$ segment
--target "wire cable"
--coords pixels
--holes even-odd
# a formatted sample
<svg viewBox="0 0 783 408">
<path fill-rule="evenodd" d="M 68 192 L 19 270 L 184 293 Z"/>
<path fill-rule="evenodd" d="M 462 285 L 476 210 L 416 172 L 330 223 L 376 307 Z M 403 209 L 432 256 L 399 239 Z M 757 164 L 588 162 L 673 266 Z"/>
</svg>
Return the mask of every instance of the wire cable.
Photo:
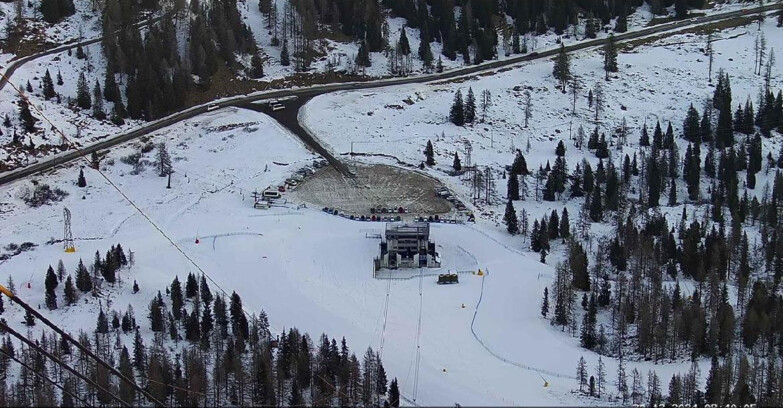
<svg viewBox="0 0 783 408">
<path fill-rule="evenodd" d="M 96 383 L 79 372 L 35 343 L 20 334 L 10 327 L 4 322 L 0 320 L 0 330 L 7 332 L 29 346 L 64 368 L 100 391 L 105 393 L 117 401 L 122 405 L 126 407 L 130 408 L 133 406 Z"/>
<path fill-rule="evenodd" d="M 33 373 L 40 378 L 45 380 L 54 386 L 59 389 L 65 394 L 69 395 L 76 400 L 83 406 L 92 407 L 90 403 L 67 390 L 57 382 L 53 380 L 47 376 L 35 370 L 27 364 L 4 350 L 5 349 L 0 348 L 0 353 L 4 354 L 5 356 L 18 363 L 23 367 Z"/>
<path fill-rule="evenodd" d="M 24 302 L 15 295 L 11 294 L 10 299 L 21 306 L 59 334 L 68 341 L 76 346 L 79 350 L 87 355 L 101 365 L 108 369 L 111 373 L 143 395 L 151 402 L 159 406 L 164 407 L 167 406 L 158 400 L 145 389 L 126 377 L 114 367 L 106 362 L 80 343 L 74 339 L 68 334 L 50 321 L 36 310 Z M 4 290 L 2 293 L 8 295 Z"/>
</svg>

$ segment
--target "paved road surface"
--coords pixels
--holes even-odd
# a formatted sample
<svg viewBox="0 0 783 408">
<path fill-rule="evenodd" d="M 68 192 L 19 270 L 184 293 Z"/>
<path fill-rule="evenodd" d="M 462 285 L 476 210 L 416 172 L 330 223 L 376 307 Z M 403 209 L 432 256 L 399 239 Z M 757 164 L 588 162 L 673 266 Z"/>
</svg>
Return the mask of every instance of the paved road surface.
<svg viewBox="0 0 783 408">
<path fill-rule="evenodd" d="M 293 123 L 289 112 L 298 111 L 304 102 L 315 96 L 340 90 L 367 89 L 404 84 L 423 83 L 454 78 L 509 66 L 523 62 L 552 57 L 558 53 L 557 48 L 547 51 L 531 53 L 499 61 L 494 61 L 475 66 L 471 66 L 440 73 L 408 77 L 322 85 L 305 88 L 268 91 L 224 99 L 218 102 L 196 106 L 147 124 L 135 130 L 108 138 L 81 149 L 68 151 L 43 160 L 29 166 L 0 174 L 0 185 L 44 171 L 90 154 L 145 135 L 183 120 L 191 118 L 213 109 L 232 106 L 239 107 L 247 107 L 249 103 L 262 100 L 297 96 L 297 100 L 286 103 L 286 113 L 276 115 L 298 136 L 307 144 L 320 153 L 328 151 L 322 146 L 297 123 Z M 780 5 L 774 4 L 706 16 L 692 18 L 659 25 L 632 32 L 615 35 L 616 42 L 622 42 L 674 30 L 688 26 L 705 25 L 718 21 L 727 20 L 777 10 Z M 605 39 L 598 39 L 565 46 L 566 50 L 570 52 L 604 45 Z M 332 153 L 324 156 L 333 164 L 339 162 Z M 345 165 L 336 165 L 345 175 L 350 175 Z"/>
</svg>

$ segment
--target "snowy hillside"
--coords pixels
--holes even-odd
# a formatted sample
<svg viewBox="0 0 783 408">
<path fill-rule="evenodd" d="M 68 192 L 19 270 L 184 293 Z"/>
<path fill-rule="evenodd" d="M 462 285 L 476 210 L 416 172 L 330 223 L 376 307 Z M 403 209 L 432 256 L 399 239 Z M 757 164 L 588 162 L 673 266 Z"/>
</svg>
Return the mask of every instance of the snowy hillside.
<svg viewBox="0 0 783 408">
<path fill-rule="evenodd" d="M 381 352 L 389 373 L 399 379 L 402 395 L 424 405 L 534 404 L 557 405 L 591 403 L 568 395 L 575 386 L 572 367 L 583 352 L 575 340 L 564 336 L 536 313 L 540 293 L 552 280 L 552 267 L 540 264 L 535 257 L 500 243 L 495 232 L 485 233 L 485 226 L 433 225 L 433 239 L 453 270 L 487 271 L 487 276 L 461 275 L 459 286 L 438 286 L 433 276 L 403 280 L 372 279 L 371 259 L 378 249 L 378 240 L 364 238 L 367 232 L 380 232 L 384 225 L 349 221 L 309 208 L 276 208 L 267 211 L 253 210 L 249 192 L 279 182 L 293 169 L 309 163 L 311 158 L 292 137 L 261 115 L 240 111 L 218 111 L 178 125 L 149 140 L 153 143 L 168 142 L 175 168 L 171 190 L 165 190 L 165 181 L 150 167 L 137 176 L 118 159 L 133 151 L 133 144 L 112 151 L 104 161 L 105 173 L 222 288 L 245 294 L 245 308 L 254 311 L 266 310 L 275 333 L 291 323 L 315 335 L 323 332 L 344 334 L 358 351 L 369 345 Z M 93 253 L 117 242 L 135 253 L 135 267 L 119 276 L 124 282 L 114 289 L 105 284 L 106 295 L 99 300 L 84 296 L 85 303 L 46 313 L 54 322 L 75 330 L 93 330 L 97 308 L 133 306 L 145 335 L 151 335 L 141 315 L 157 290 L 169 283 L 177 274 L 182 280 L 194 267 L 168 244 L 93 171 L 85 169 L 88 185 L 84 190 L 73 185 L 79 166 L 70 166 L 46 177 L 46 181 L 71 193 L 62 203 L 30 209 L 17 197 L 31 185 L 26 180 L 1 188 L 4 204 L 2 242 L 32 241 L 39 247 L 3 263 L 4 281 L 12 275 L 20 296 L 32 304 L 41 304 L 44 269 L 62 258 L 68 271 L 73 271 L 80 258 L 91 259 Z M 59 244 L 47 245 L 45 241 L 62 233 L 62 206 L 72 210 L 77 253 L 64 255 Z M 20 309 L 11 307 L 4 316 L 10 324 L 22 330 Z M 667 366 L 666 371 L 687 370 L 687 364 Z M 138 295 L 130 292 L 133 279 L 142 286 Z M 416 367 L 416 343 L 421 344 L 421 363 Z M 241 124 L 232 131 L 214 130 L 230 124 Z M 123 340 L 129 347 L 133 335 L 124 335 Z M 272 161 L 285 161 L 289 166 L 276 166 Z M 591 367 L 598 358 L 587 354 Z M 646 373 L 648 364 L 637 365 Z M 519 366 L 536 368 L 540 373 Z M 384 313 L 387 294 L 388 312 Z"/>
</svg>

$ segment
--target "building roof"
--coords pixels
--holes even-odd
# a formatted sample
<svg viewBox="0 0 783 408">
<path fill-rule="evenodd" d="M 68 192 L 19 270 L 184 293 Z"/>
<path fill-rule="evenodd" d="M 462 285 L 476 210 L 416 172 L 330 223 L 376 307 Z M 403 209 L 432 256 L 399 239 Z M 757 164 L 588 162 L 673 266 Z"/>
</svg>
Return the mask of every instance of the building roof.
<svg viewBox="0 0 783 408">
<path fill-rule="evenodd" d="M 429 224 L 422 222 L 414 222 L 410 223 L 386 223 L 386 235 L 429 235 Z"/>
</svg>

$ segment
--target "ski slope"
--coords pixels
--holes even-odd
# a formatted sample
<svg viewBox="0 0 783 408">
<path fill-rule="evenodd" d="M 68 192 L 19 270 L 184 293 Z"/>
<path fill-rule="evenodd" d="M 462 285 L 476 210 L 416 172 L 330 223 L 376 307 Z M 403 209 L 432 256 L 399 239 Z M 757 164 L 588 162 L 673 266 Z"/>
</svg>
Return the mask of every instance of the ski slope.
<svg viewBox="0 0 783 408">
<path fill-rule="evenodd" d="M 105 173 L 216 282 L 211 289 L 240 292 L 247 312 L 267 311 L 274 332 L 294 325 L 316 337 L 322 333 L 345 337 L 358 355 L 368 346 L 378 350 L 383 342 L 383 360 L 390 377 L 398 377 L 404 397 L 421 405 L 606 404 L 596 400 L 579 400 L 570 392 L 577 384 L 573 377 L 577 359 L 583 354 L 592 367 L 598 357 L 579 348 L 578 340 L 559 332 L 538 314 L 542 289 L 551 283 L 553 269 L 520 250 L 499 243 L 492 229 L 481 223 L 476 226 L 432 224 L 431 236 L 449 269 L 460 270 L 483 269 L 487 275 L 462 274 L 458 285 L 437 285 L 435 276 L 387 281 L 372 278 L 372 258 L 378 252 L 378 240 L 365 238 L 368 232 L 382 232 L 384 224 L 353 221 L 325 214 L 315 208 L 254 210 L 248 192 L 283 180 L 296 166 L 309 163 L 313 156 L 293 137 L 262 114 L 238 110 L 222 110 L 206 114 L 157 133 L 150 142 L 168 141 L 175 168 L 171 191 L 150 167 L 135 177 L 118 159 L 135 148 L 127 145 L 114 149 L 104 161 Z M 84 296 L 77 305 L 45 313 L 56 323 L 73 330 L 93 330 L 98 308 L 123 310 L 131 303 L 145 336 L 151 336 L 145 310 L 149 301 L 177 275 L 182 279 L 196 269 L 92 170 L 86 167 L 87 189 L 74 186 L 78 168 L 74 165 L 47 175 L 44 181 L 71 193 L 62 203 L 30 209 L 17 198 L 30 181 L 20 181 L 1 188 L 0 200 L 8 210 L 2 213 L 1 243 L 31 241 L 40 246 L 0 264 L 0 280 L 13 276 L 19 295 L 32 305 L 43 304 L 43 282 L 47 266 L 62 258 L 68 271 L 73 272 L 80 256 L 89 264 L 96 250 L 103 252 L 118 242 L 134 253 L 136 266 L 119 274 L 123 283 L 105 291 L 101 299 Z M 46 245 L 47 239 L 61 237 L 63 205 L 71 209 L 77 253 L 65 254 L 59 244 Z M 24 329 L 21 311 L 10 306 L 4 316 L 14 328 Z M 216 131 L 221 125 L 254 123 L 229 131 Z M 139 294 L 130 293 L 133 279 L 142 287 Z M 274 159 L 292 163 L 286 167 L 272 165 Z M 667 366 L 665 371 L 686 370 L 687 366 Z M 133 335 L 121 335 L 123 341 L 130 345 Z M 607 372 L 613 373 L 612 361 L 607 363 Z M 646 372 L 648 364 L 637 365 Z"/>
</svg>

